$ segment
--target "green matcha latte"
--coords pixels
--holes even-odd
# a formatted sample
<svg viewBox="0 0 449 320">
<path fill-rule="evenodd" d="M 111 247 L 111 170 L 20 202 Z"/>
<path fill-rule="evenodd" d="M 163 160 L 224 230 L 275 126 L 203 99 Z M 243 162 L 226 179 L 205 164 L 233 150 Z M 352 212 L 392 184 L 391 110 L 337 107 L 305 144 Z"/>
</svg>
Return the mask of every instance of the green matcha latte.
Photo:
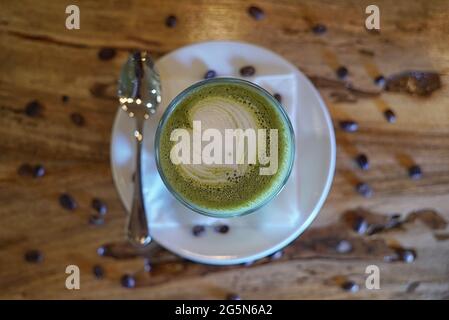
<svg viewBox="0 0 449 320">
<path fill-rule="evenodd" d="M 288 118 L 279 103 L 264 90 L 246 81 L 228 78 L 218 78 L 201 82 L 187 89 L 172 101 L 162 118 L 156 134 L 156 158 L 159 171 L 164 182 L 176 198 L 195 211 L 217 217 L 231 217 L 251 212 L 268 202 L 281 190 L 289 176 L 294 158 L 294 139 L 292 127 Z M 248 135 L 237 135 L 243 132 Z"/>
</svg>

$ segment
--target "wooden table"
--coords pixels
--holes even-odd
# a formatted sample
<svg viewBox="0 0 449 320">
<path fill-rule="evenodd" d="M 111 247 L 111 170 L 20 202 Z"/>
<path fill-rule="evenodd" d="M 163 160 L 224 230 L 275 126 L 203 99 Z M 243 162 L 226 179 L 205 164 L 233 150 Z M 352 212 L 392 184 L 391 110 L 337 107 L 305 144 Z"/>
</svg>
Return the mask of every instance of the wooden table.
<svg viewBox="0 0 449 320">
<path fill-rule="evenodd" d="M 68 31 L 65 27 L 65 1 L 1 1 L 0 8 L 0 248 L 0 298 L 127 298 L 156 298 L 222 299 L 229 293 L 237 293 L 244 299 L 274 299 L 345 298 L 356 299 L 449 298 L 449 231 L 445 223 L 449 218 L 449 39 L 449 4 L 445 1 L 376 1 L 381 11 L 381 32 L 369 32 L 364 28 L 365 7 L 373 1 L 252 1 L 265 11 L 264 19 L 257 21 L 246 12 L 250 3 L 235 0 L 211 1 L 140 1 L 136 0 L 78 1 L 81 12 L 81 29 Z M 286 57 L 315 81 L 327 103 L 335 124 L 338 147 L 336 174 L 331 192 L 319 216 L 310 229 L 286 249 L 280 259 L 259 261 L 250 266 L 224 267 L 204 266 L 184 261 L 165 251 L 153 258 L 153 272 L 143 272 L 143 259 L 121 245 L 125 215 L 111 177 L 109 148 L 111 128 L 116 110 L 115 91 L 118 72 L 130 49 L 148 49 L 156 57 L 193 42 L 216 39 L 233 39 L 262 45 Z M 387 76 L 407 70 L 430 70 L 440 74 L 442 88 L 424 97 L 404 93 L 383 92 L 379 95 L 373 79 L 377 72 Z M 369 235 L 357 233 L 352 229 L 354 217 L 363 216 L 371 223 L 382 224 L 393 213 L 401 213 L 401 226 Z M 93 197 L 102 198 L 109 207 L 104 226 L 97 227 L 87 224 L 92 211 L 90 204 Z M 81 272 L 81 290 L 65 289 L 65 267 L 71 264 L 79 265 Z M 380 268 L 380 290 L 367 290 L 365 268 L 373 263 Z M 21 176 L 16 172 L 22 163 L 45 165 L 46 175 L 40 178 Z M 348 66 L 351 82 L 361 91 L 349 89 L 336 79 L 334 68 L 339 65 Z M 397 248 L 416 249 L 416 260 L 410 263 L 384 261 L 402 250 Z M 77 200 L 78 208 L 72 213 L 60 207 L 57 197 L 67 191 Z M 371 198 L 365 198 L 354 192 L 354 184 L 360 181 L 368 182 L 375 192 Z M 338 128 L 338 122 L 349 118 L 356 120 L 361 128 L 355 133 L 346 133 Z M 24 252 L 38 248 L 44 255 L 43 262 L 35 264 L 24 262 Z M 352 158 L 361 151 L 370 157 L 370 170 L 360 171 Z M 134 290 L 121 287 L 119 278 L 125 273 L 136 273 L 137 286 Z M 27 104 L 35 99 L 44 107 L 40 116 L 30 118 L 24 111 Z M 424 175 L 418 180 L 409 179 L 406 169 L 413 163 L 421 166 Z M 113 242 L 116 258 L 97 255 L 97 247 Z M 98 59 L 98 51 L 104 47 L 116 49 L 116 55 L 107 61 Z M 354 293 L 343 290 L 340 285 L 347 280 L 355 281 L 361 289 Z M 397 123 L 389 124 L 383 116 L 384 108 L 391 108 L 397 115 Z M 105 279 L 95 279 L 91 270 L 97 263 L 105 268 Z M 353 250 L 339 254 L 336 247 L 341 240 L 350 241 Z M 79 127 L 70 119 L 73 112 L 83 115 L 86 123 Z M 317 23 L 325 24 L 327 32 L 319 36 L 310 30 Z M 165 26 L 165 18 L 172 13 L 178 18 L 175 28 Z"/>
</svg>

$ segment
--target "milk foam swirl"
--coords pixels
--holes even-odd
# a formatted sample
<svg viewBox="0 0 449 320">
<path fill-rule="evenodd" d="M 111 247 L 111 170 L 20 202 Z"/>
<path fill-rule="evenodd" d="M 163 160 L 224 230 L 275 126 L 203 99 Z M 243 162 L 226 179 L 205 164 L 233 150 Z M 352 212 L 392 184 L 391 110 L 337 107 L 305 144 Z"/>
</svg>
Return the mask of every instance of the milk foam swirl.
<svg viewBox="0 0 449 320">
<path fill-rule="evenodd" d="M 193 123 L 193 121 L 201 121 L 201 130 L 204 131 L 208 129 L 217 129 L 224 135 L 226 129 L 255 129 L 260 128 L 258 118 L 254 111 L 250 106 L 250 102 L 239 101 L 221 96 L 211 96 L 198 101 L 189 109 L 188 118 L 189 123 Z M 180 164 L 175 168 L 184 176 L 199 184 L 213 186 L 234 183 L 253 168 L 246 161 L 242 164 Z M 236 145 L 243 142 L 238 140 L 243 137 L 237 137 L 235 142 Z M 245 149 L 243 156 L 247 157 L 247 150 Z M 196 133 L 192 129 L 192 136 Z"/>
</svg>

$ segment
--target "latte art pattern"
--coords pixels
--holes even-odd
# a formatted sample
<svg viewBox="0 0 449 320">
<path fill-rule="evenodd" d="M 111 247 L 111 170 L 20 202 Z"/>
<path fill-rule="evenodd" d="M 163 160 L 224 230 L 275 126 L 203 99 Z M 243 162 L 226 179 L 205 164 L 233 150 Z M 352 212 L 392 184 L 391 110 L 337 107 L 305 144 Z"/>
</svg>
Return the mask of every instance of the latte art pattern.
<svg viewBox="0 0 449 320">
<path fill-rule="evenodd" d="M 193 105 L 188 113 L 188 122 L 201 121 L 201 130 L 216 129 L 225 137 L 225 130 L 234 129 L 253 129 L 262 128 L 259 124 L 261 121 L 254 112 L 251 112 L 250 103 L 249 101 L 244 102 L 236 101 L 223 97 L 209 97 L 199 101 Z M 214 185 L 236 183 L 240 177 L 244 175 L 250 170 L 255 170 L 245 160 L 248 159 L 248 150 L 246 147 L 242 155 L 245 159 L 241 159 L 242 164 L 238 164 L 238 159 L 234 158 L 233 164 L 206 164 L 202 163 L 198 164 L 179 164 L 176 168 L 182 175 L 200 184 Z M 244 137 L 237 136 L 234 142 L 236 146 L 241 143 L 245 143 Z M 196 134 L 201 135 L 197 128 L 190 129 L 192 138 Z M 193 149 L 192 152 L 197 154 L 201 152 L 202 147 L 200 150 Z M 225 145 L 223 145 L 222 155 L 225 151 Z M 233 152 L 234 156 L 237 153 Z"/>
</svg>

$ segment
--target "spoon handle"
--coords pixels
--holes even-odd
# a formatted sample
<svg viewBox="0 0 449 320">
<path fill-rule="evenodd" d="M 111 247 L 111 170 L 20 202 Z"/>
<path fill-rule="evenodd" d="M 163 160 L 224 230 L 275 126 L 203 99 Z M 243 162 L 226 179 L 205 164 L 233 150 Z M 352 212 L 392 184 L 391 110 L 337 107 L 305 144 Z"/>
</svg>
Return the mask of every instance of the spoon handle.
<svg viewBox="0 0 449 320">
<path fill-rule="evenodd" d="M 128 217 L 126 229 L 127 237 L 131 244 L 137 247 L 143 247 L 149 244 L 152 240 L 150 235 L 148 223 L 143 196 L 141 168 L 141 160 L 143 137 L 143 119 L 141 119 L 136 117 L 136 130 L 134 135 L 136 139 L 136 169 L 131 211 Z"/>
</svg>

